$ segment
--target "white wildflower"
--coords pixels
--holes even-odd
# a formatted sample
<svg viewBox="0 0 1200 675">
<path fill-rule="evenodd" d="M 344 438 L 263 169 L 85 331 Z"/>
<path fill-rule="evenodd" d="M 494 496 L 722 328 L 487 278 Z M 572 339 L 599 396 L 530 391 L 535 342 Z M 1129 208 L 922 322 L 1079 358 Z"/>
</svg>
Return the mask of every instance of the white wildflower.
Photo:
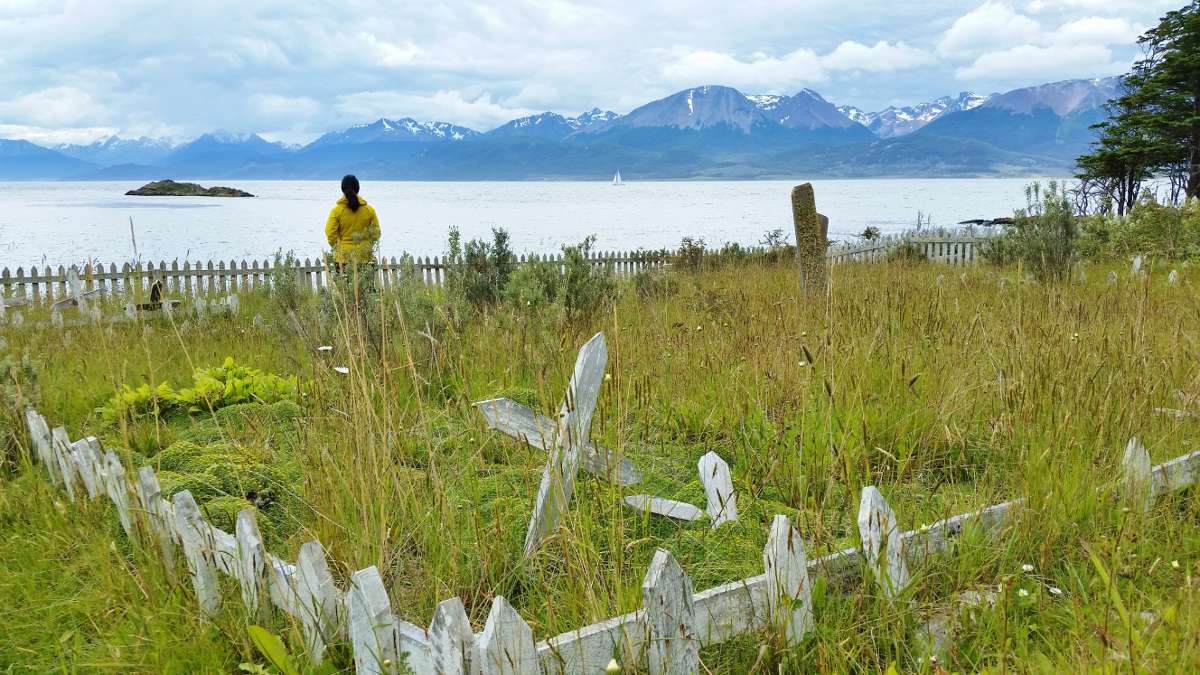
<svg viewBox="0 0 1200 675">
<path fill-rule="evenodd" d="M 1021 566 L 1023 572 L 1028 573 L 1032 573 L 1034 570 L 1034 565 L 1026 563 Z"/>
<path fill-rule="evenodd" d="M 327 352 L 332 351 L 333 347 L 329 345 L 322 345 L 318 347 L 318 351 L 325 352 Z"/>
<path fill-rule="evenodd" d="M 1028 597 L 1030 595 L 1029 591 L 1023 588 L 1018 590 L 1018 594 L 1021 598 Z"/>
<path fill-rule="evenodd" d="M 348 367 L 342 366 L 335 366 L 334 369 L 337 372 L 341 374 L 349 374 L 350 370 Z"/>
</svg>

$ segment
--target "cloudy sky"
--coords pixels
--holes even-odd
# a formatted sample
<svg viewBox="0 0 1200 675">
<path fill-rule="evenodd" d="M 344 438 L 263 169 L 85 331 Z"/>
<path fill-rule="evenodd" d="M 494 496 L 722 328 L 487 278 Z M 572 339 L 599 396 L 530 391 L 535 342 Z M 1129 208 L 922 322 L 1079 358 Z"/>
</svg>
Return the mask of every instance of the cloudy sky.
<svg viewBox="0 0 1200 675">
<path fill-rule="evenodd" d="M 596 106 L 621 112 L 694 84 L 729 84 L 749 93 L 792 93 L 808 86 L 835 102 L 873 110 L 968 90 L 985 93 L 1056 80 L 1122 74 L 1136 56 L 1135 37 L 1183 0 L 921 0 L 913 3 L 890 0 L 685 0 L 582 2 L 547 0 L 415 2 L 408 0 L 206 0 L 199 2 L 132 0 L 0 0 L 0 136 L 45 143 L 89 141 L 109 134 L 164 136 L 182 140 L 206 131 L 258 132 L 271 139 L 302 143 L 324 131 L 383 116 L 446 120 L 484 130 L 515 117 L 547 109 L 573 115 Z"/>
</svg>

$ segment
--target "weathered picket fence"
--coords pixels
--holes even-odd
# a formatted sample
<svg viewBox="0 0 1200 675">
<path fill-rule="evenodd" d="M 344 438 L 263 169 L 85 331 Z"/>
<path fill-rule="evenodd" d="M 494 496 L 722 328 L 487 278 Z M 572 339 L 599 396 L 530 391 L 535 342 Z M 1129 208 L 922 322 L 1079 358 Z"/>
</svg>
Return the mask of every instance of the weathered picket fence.
<svg viewBox="0 0 1200 675">
<path fill-rule="evenodd" d="M 427 629 L 395 615 L 378 569 L 372 566 L 355 572 L 344 590 L 335 585 L 320 541 L 303 544 L 293 564 L 266 551 L 251 507 L 238 514 L 234 534 L 208 524 L 189 491 L 164 496 L 152 466 L 140 467 L 132 479 L 117 454 L 90 437 L 72 442 L 63 426 L 50 429 L 45 419 L 32 409 L 25 413 L 35 459 L 72 502 L 108 496 L 128 537 L 143 537 L 160 550 L 165 564 L 172 570 L 181 551 L 201 611 L 214 614 L 224 602 L 217 572 L 238 581 L 241 601 L 253 615 L 264 611 L 268 602 L 294 618 L 303 631 L 307 659 L 319 664 L 330 642 L 348 641 L 357 673 L 395 673 L 402 658 L 415 673 L 482 674 L 597 673 L 612 661 L 647 667 L 650 673 L 696 673 L 699 669 L 699 649 L 749 632 L 774 629 L 793 645 L 812 627 L 811 583 L 815 576 L 826 576 L 830 590 L 851 590 L 866 572 L 888 597 L 900 593 L 932 555 L 946 550 L 968 527 L 997 536 L 1024 502 L 1016 500 L 950 518 L 917 530 L 901 531 L 898 517 L 875 487 L 864 487 L 857 518 L 862 544 L 809 561 L 800 533 L 785 515 L 774 516 L 763 555 L 764 573 L 695 593 L 687 574 L 670 552 L 660 549 L 655 554 L 642 584 L 643 608 L 535 643 L 531 628 L 502 596 L 494 597 L 483 631 L 475 634 L 459 597 L 438 604 Z M 1121 486 L 1126 502 L 1144 510 L 1155 496 L 1194 485 L 1200 472 L 1200 450 L 1152 468 L 1146 449 L 1134 438 L 1125 449 Z"/>
<path fill-rule="evenodd" d="M 27 271 L 22 266 L 11 272 L 7 267 L 0 271 L 0 294 L 13 300 L 36 303 L 58 300 L 69 295 L 68 278 L 70 269 L 75 269 L 88 292 L 99 290 L 101 294 L 127 295 L 138 292 L 161 280 L 167 293 L 173 297 L 188 297 L 236 292 L 269 285 L 280 270 L 271 260 L 235 260 L 210 262 L 179 261 L 114 264 L 93 263 L 69 267 L 33 266 Z M 376 268 L 377 282 L 385 288 L 409 278 L 428 285 L 442 285 L 453 263 L 444 258 L 400 256 L 380 259 Z M 593 252 L 587 256 L 591 264 L 608 266 L 617 276 L 633 275 L 644 268 L 664 265 L 667 257 L 661 253 L 639 252 Z M 317 289 L 328 285 L 330 271 L 324 260 L 319 257 L 295 261 L 290 270 L 302 287 Z M 563 254 L 518 256 L 518 265 L 539 261 L 562 265 Z"/>
<path fill-rule="evenodd" d="M 882 237 L 876 240 L 859 243 L 836 243 L 828 249 L 827 256 L 832 264 L 851 262 L 873 262 L 885 260 L 894 251 L 903 245 L 911 246 L 928 260 L 958 266 L 971 265 L 981 260 L 983 247 L 993 238 L 988 236 L 955 235 L 939 236 L 925 236 L 917 234 L 907 234 Z"/>
</svg>

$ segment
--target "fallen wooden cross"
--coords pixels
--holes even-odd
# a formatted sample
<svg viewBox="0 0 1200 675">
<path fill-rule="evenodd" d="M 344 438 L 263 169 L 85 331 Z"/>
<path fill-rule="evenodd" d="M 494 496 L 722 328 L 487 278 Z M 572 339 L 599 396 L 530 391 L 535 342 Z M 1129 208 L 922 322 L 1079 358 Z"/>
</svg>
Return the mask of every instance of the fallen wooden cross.
<svg viewBox="0 0 1200 675">
<path fill-rule="evenodd" d="M 508 398 L 496 398 L 475 403 L 491 428 L 506 434 L 535 448 L 545 451 L 552 447 L 558 432 L 557 423 L 549 417 L 535 412 Z M 611 475 L 620 486 L 629 486 L 641 482 L 642 474 L 628 458 L 622 457 L 612 450 L 598 447 L 588 439 L 581 450 L 581 465 L 584 470 L 601 479 L 608 480 Z"/>
</svg>

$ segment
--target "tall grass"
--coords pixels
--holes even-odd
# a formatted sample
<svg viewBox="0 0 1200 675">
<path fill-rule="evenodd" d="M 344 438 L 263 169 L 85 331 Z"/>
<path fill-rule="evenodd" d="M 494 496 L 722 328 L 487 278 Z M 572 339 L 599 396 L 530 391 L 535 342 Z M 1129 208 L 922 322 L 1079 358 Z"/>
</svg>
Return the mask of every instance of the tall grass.
<svg viewBox="0 0 1200 675">
<path fill-rule="evenodd" d="M 195 322 L 187 332 L 170 323 L 6 331 L 10 351 L 39 359 L 36 405 L 51 421 L 147 458 L 210 415 L 104 427 L 94 411 L 123 384 L 185 380 L 195 368 L 219 364 L 224 357 L 306 380 L 299 423 L 287 431 L 251 421 L 226 433 L 244 443 L 275 447 L 282 432 L 295 433 L 303 479 L 289 487 L 300 497 L 274 553 L 292 559 L 300 543 L 315 537 L 325 545 L 340 583 L 356 568 L 378 565 L 399 615 L 425 625 L 438 601 L 458 594 L 478 628 L 497 593 L 512 601 L 540 639 L 640 607 L 642 579 L 655 548 L 669 548 L 700 589 L 759 573 L 770 517 L 779 512 L 795 519 L 811 557 L 854 544 L 859 489 L 879 485 L 907 529 L 1007 499 L 1024 497 L 1029 505 L 999 541 L 966 540 L 924 572 L 902 603 L 885 602 L 866 581 L 845 595 L 818 582 L 814 636 L 790 650 L 768 635 L 752 635 L 703 651 L 711 672 L 931 670 L 1187 669 L 1200 663 L 1196 592 L 1197 508 L 1191 493 L 1161 501 L 1147 516 L 1127 512 L 1097 489 L 1114 483 L 1123 443 L 1136 433 L 1157 462 L 1192 450 L 1200 421 L 1154 414 L 1200 392 L 1197 352 L 1200 300 L 1189 282 L 1171 288 L 1157 275 L 1105 285 L 1104 270 L 1093 270 L 1094 284 L 1031 284 L 1014 269 L 955 270 L 921 263 L 836 266 L 827 306 L 802 301 L 793 264 L 785 263 L 677 271 L 667 293 L 624 292 L 608 309 L 581 320 L 504 304 L 457 316 L 440 292 L 408 288 L 383 290 L 373 313 L 335 295 L 325 305 L 310 297 L 289 318 L 265 297 L 243 294 L 243 317 Z M 187 588 L 172 583 L 133 542 L 126 542 L 103 507 L 58 510 L 53 493 L 21 459 L 8 463 L 0 490 L 0 598 L 0 622 L 17 627 L 0 637 L 0 667 L 35 670 L 231 670 L 257 660 L 235 601 L 212 622 L 199 620 Z M 609 372 L 592 429 L 596 441 L 628 454 L 647 476 L 635 491 L 704 504 L 695 462 L 708 450 L 716 450 L 732 467 L 741 519 L 716 530 L 651 518 L 621 507 L 619 487 L 583 476 L 562 526 L 530 560 L 520 551 L 545 455 L 486 430 L 472 402 L 505 394 L 550 412 L 559 405 L 578 347 L 598 329 L 609 337 Z M 932 665 L 919 637 L 926 618 L 941 610 L 958 618 L 947 661 Z M 995 590 L 997 602 L 958 611 L 956 593 Z M 270 623 L 298 653 L 302 644 L 282 616 Z M 344 648 L 332 657 L 348 668 Z"/>
</svg>

